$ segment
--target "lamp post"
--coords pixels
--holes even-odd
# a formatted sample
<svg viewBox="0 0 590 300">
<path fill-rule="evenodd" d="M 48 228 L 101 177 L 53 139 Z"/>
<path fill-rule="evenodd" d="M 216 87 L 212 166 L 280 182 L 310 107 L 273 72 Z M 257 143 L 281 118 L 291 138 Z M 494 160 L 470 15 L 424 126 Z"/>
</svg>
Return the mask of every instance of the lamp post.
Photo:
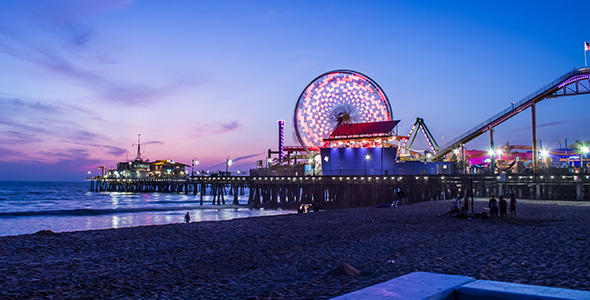
<svg viewBox="0 0 590 300">
<path fill-rule="evenodd" d="M 462 166 L 459 160 L 459 152 L 460 152 L 459 148 L 455 148 L 457 149 L 454 149 L 453 154 L 454 152 L 454 156 L 455 166 L 463 167 Z M 455 172 L 455 170 L 452 171 Z"/>
<path fill-rule="evenodd" d="M 548 150 L 544 149 L 542 149 L 541 152 L 541 156 L 543 160 L 543 164 L 545 165 L 545 168 L 547 168 L 547 159 L 549 154 Z"/>
<path fill-rule="evenodd" d="M 198 158 L 194 157 L 191 162 L 191 179 L 194 175 L 194 166 L 199 164 L 199 162 Z"/>
<path fill-rule="evenodd" d="M 583 163 L 582 152 L 585 157 L 586 155 L 590 150 L 590 148 L 586 146 L 584 146 L 581 148 L 580 159 L 580 164 L 581 162 L 580 168 L 580 172 L 582 172 Z"/>
<path fill-rule="evenodd" d="M 489 151 L 488 149 L 488 154 L 490 157 L 490 162 L 489 166 L 491 174 L 495 174 L 494 162 L 495 158 L 495 153 L 494 149 L 490 149 Z"/>
<path fill-rule="evenodd" d="M 368 154 L 365 155 L 364 166 L 364 175 L 367 176 L 367 162 L 370 158 L 370 155 Z"/>
<path fill-rule="evenodd" d="M 227 157 L 226 160 L 226 177 L 229 173 L 228 172 L 229 165 L 230 167 L 232 163 L 232 161 L 230 157 Z"/>
</svg>

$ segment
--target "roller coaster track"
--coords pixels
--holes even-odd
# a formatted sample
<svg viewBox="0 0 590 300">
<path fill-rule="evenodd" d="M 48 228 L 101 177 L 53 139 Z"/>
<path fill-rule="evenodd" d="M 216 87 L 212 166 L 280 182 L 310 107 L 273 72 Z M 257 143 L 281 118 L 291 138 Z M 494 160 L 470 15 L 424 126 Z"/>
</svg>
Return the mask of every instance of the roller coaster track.
<svg viewBox="0 0 590 300">
<path fill-rule="evenodd" d="M 585 94 L 590 94 L 590 67 L 586 67 L 573 70 L 561 76 L 547 85 L 517 102 L 464 133 L 446 144 L 432 159 L 437 161 L 457 147 L 470 141 L 535 104 L 545 99 L 565 96 Z"/>
</svg>

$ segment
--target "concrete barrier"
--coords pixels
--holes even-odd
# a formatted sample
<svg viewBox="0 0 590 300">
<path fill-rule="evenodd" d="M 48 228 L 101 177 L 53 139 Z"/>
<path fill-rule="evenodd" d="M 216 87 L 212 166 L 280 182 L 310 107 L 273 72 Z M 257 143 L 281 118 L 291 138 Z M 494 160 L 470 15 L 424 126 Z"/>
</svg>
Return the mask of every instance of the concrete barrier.
<svg viewBox="0 0 590 300">
<path fill-rule="evenodd" d="M 478 280 L 467 284 L 458 288 L 457 295 L 457 300 L 469 300 L 476 299 L 481 300 L 504 299 L 521 299 L 525 300 L 530 299 L 542 300 L 557 299 L 590 299 L 590 292 L 586 291 L 549 287 L 513 283 L 484 280 Z"/>
<path fill-rule="evenodd" d="M 474 278 L 465 276 L 443 274 L 424 272 L 413 272 L 376 285 L 375 285 L 340 296 L 333 298 L 338 300 L 367 299 L 423 299 L 434 300 L 443 299 L 445 300 L 456 299 L 456 289 L 461 286 L 474 281 Z"/>
</svg>

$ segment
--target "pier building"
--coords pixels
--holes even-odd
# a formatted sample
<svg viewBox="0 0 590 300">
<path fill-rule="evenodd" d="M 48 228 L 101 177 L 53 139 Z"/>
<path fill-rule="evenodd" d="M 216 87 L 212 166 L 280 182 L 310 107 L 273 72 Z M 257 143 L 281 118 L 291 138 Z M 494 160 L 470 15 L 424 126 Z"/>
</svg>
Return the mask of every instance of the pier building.
<svg viewBox="0 0 590 300">
<path fill-rule="evenodd" d="M 173 179 L 184 178 L 188 176 L 186 169 L 189 165 L 177 162 L 173 160 L 157 160 L 151 163 L 149 159 L 144 159 L 141 153 L 141 145 L 140 134 L 138 134 L 137 153 L 136 160 L 117 163 L 117 169 L 110 169 L 103 176 L 107 178 L 118 179 L 116 178 L 127 179 L 137 179 L 160 178 L 169 178 Z"/>
</svg>

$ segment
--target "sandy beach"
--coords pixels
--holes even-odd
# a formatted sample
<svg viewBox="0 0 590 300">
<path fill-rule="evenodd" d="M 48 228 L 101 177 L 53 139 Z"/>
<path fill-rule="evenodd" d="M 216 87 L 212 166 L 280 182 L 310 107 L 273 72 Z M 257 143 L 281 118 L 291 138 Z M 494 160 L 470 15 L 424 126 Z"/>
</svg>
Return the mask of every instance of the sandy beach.
<svg viewBox="0 0 590 300">
<path fill-rule="evenodd" d="M 233 220 L 63 233 L 44 233 L 0 238 L 0 298 L 180 298 L 203 299 L 325 299 L 375 284 L 415 271 L 424 271 L 471 276 L 477 278 L 585 290 L 590 290 L 590 202 L 523 201 L 518 202 L 516 218 L 488 220 L 474 219 L 465 220 L 436 216 L 450 207 L 450 201 L 420 203 L 392 208 L 362 208 Z M 341 264 L 351 265 L 362 273 L 353 276 L 339 270 Z M 476 213 L 488 202 L 476 201 Z"/>
</svg>

